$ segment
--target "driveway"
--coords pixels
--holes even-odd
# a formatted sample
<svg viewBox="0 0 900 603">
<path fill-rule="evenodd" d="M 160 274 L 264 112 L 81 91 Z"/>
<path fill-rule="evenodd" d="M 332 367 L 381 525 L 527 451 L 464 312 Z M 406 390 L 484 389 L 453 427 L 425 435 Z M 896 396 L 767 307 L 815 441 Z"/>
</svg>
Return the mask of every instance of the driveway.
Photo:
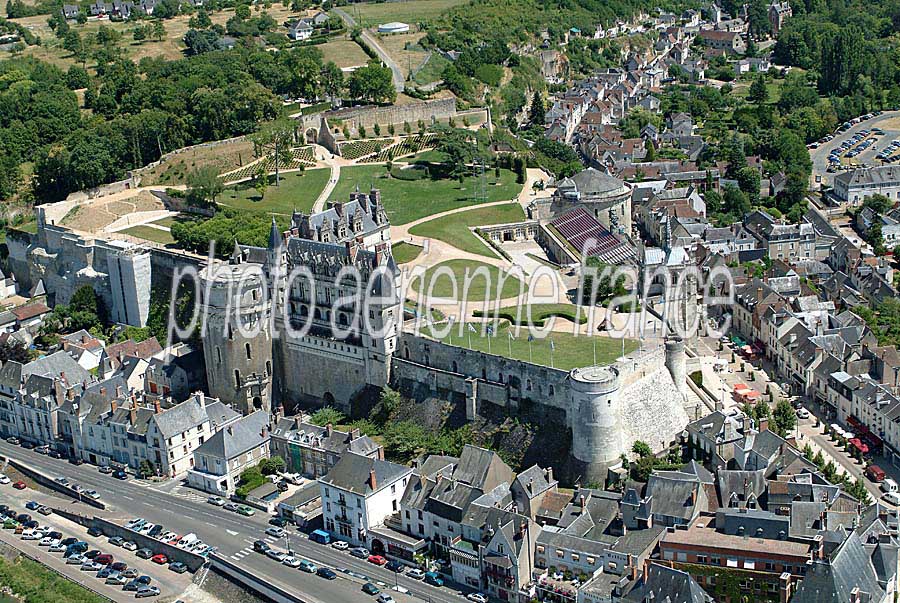
<svg viewBox="0 0 900 603">
<path fill-rule="evenodd" d="M 361 39 L 372 48 L 383 62 L 386 65 L 391 69 L 392 73 L 394 86 L 397 92 L 400 93 L 405 89 L 403 73 L 399 67 L 385 50 L 380 45 L 376 39 L 365 29 L 361 29 Z M 339 8 L 333 8 L 334 12 L 340 16 L 351 30 L 356 25 L 355 20 L 347 13 Z"/>
</svg>

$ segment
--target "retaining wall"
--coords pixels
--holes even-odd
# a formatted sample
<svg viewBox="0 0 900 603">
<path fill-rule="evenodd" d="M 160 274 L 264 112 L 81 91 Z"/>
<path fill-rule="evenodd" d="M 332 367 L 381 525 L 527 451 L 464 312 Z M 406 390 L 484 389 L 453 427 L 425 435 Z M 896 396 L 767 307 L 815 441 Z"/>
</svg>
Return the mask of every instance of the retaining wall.
<svg viewBox="0 0 900 603">
<path fill-rule="evenodd" d="M 105 519 L 94 516 L 91 521 L 91 527 L 98 527 L 106 537 L 119 536 L 127 540 L 135 542 L 139 548 L 150 548 L 155 554 L 162 553 L 171 561 L 179 561 L 185 564 L 192 573 L 196 571 L 205 563 L 206 558 L 140 533 L 134 531 Z"/>
<path fill-rule="evenodd" d="M 256 575 L 251 571 L 245 569 L 222 556 L 215 554 L 209 556 L 212 569 L 220 572 L 267 599 L 279 603 L 322 603 L 306 595 L 302 597 L 295 593 L 288 591 L 268 582 Z"/>
<path fill-rule="evenodd" d="M 83 494 L 81 495 L 70 487 L 61 484 L 57 482 L 52 478 L 14 459 L 7 457 L 8 464 L 43 486 L 53 489 L 66 495 L 83 503 L 101 510 L 106 510 L 106 505 L 100 501 L 92 498 Z"/>
</svg>

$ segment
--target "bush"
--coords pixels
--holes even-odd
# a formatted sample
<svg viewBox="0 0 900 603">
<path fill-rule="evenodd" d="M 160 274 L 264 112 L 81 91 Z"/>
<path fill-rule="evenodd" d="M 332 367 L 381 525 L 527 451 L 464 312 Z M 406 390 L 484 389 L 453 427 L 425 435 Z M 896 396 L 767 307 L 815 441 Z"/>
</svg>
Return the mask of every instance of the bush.
<svg viewBox="0 0 900 603">
<path fill-rule="evenodd" d="M 333 425 L 339 424 L 345 421 L 346 417 L 342 412 L 330 406 L 325 406 L 312 415 L 310 421 L 315 425 L 320 426 L 324 426 L 330 423 Z"/>
</svg>

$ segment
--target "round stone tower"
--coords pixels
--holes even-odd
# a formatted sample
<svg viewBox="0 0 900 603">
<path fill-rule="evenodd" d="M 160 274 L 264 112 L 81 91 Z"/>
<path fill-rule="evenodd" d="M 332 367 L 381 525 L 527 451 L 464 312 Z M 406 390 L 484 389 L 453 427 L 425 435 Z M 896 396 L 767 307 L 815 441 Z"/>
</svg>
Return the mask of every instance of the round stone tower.
<svg viewBox="0 0 900 603">
<path fill-rule="evenodd" d="M 265 277 L 258 264 L 216 264 L 205 269 L 200 274 L 203 308 L 207 315 L 206 330 L 202 337 L 209 390 L 211 394 L 243 414 L 262 409 L 270 413 L 271 399 L 272 350 L 269 323 L 270 303 L 263 285 Z"/>
<path fill-rule="evenodd" d="M 681 337 L 675 336 L 671 336 L 666 339 L 665 344 L 665 364 L 676 386 L 684 397 L 687 393 L 687 383 L 685 342 Z"/>
<path fill-rule="evenodd" d="M 623 436 L 621 428 L 618 396 L 619 380 L 618 370 L 611 366 L 594 366 L 574 369 L 569 374 L 570 389 L 574 414 L 571 418 L 573 438 L 572 443 L 572 455 L 580 472 L 582 483 L 598 482 L 604 484 L 607 469 L 620 463 L 620 458 L 624 451 Z"/>
</svg>

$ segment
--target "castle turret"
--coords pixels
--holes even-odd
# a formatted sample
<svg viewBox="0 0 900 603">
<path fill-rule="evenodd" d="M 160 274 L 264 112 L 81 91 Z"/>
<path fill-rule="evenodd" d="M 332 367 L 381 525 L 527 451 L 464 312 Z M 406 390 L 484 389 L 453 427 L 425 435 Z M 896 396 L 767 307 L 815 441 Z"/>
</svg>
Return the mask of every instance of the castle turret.
<svg viewBox="0 0 900 603">
<path fill-rule="evenodd" d="M 603 483 L 606 477 L 606 470 L 619 464 L 621 455 L 625 452 L 619 410 L 618 392 L 619 384 L 618 370 L 611 366 L 594 366 L 574 369 L 568 374 L 574 412 L 571 417 L 573 438 L 572 443 L 572 455 L 577 466 L 574 474 L 580 474 L 582 482 L 598 482 Z"/>
<path fill-rule="evenodd" d="M 670 373 L 675 384 L 682 396 L 687 394 L 686 356 L 684 340 L 681 337 L 673 336 L 666 339 L 665 344 L 665 364 Z"/>
<path fill-rule="evenodd" d="M 214 263 L 200 273 L 203 306 L 207 311 L 206 331 L 202 338 L 210 393 L 244 414 L 261 409 L 269 411 L 271 401 L 272 348 L 269 325 L 270 302 L 265 290 L 265 277 L 258 264 L 226 264 Z"/>
</svg>

